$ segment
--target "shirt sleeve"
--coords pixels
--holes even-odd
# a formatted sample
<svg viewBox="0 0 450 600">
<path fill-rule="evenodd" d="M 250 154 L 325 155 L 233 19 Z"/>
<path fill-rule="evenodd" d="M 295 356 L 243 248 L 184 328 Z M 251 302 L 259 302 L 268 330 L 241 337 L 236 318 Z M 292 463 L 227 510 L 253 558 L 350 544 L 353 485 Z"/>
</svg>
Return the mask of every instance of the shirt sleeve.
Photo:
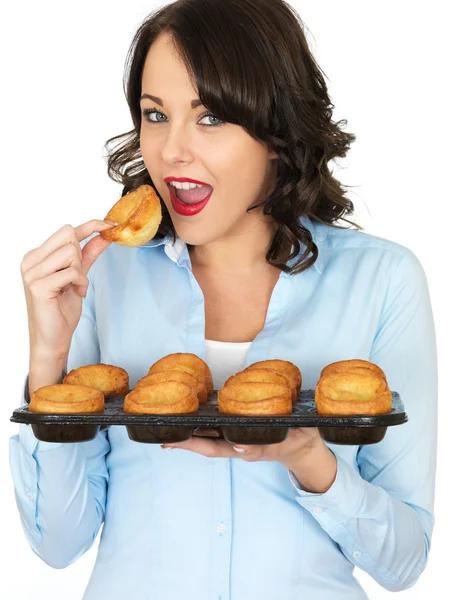
<svg viewBox="0 0 450 600">
<path fill-rule="evenodd" d="M 408 423 L 388 428 L 384 439 L 377 444 L 360 446 L 357 455 L 357 469 L 337 455 L 337 476 L 330 489 L 324 494 L 312 494 L 304 491 L 293 473 L 289 472 L 289 478 L 298 491 L 297 500 L 318 522 L 353 564 L 370 574 L 381 585 L 392 592 L 407 589 L 415 583 L 426 566 L 434 522 L 433 512 L 436 463 L 437 416 L 437 361 L 434 323 L 425 273 L 416 256 L 406 248 L 391 278 L 377 332 L 372 345 L 370 359 L 384 370 L 391 389 L 397 391 L 402 399 L 408 416 Z"/>
<path fill-rule="evenodd" d="M 107 430 L 100 431 L 93 440 L 79 443 L 54 443 L 37 441 L 29 425 L 20 424 L 19 433 L 10 439 L 10 466 L 14 484 L 16 501 L 23 529 L 33 551 L 48 564 L 56 568 L 62 568 L 72 563 L 92 546 L 104 519 L 107 487 L 109 476 L 105 458 L 110 448 Z M 95 320 L 93 283 L 90 279 L 87 295 L 83 302 L 82 314 L 72 339 L 68 361 L 68 370 L 87 364 L 100 363 L 100 355 Z M 22 395 L 22 405 L 27 404 L 28 388 L 27 376 Z"/>
</svg>

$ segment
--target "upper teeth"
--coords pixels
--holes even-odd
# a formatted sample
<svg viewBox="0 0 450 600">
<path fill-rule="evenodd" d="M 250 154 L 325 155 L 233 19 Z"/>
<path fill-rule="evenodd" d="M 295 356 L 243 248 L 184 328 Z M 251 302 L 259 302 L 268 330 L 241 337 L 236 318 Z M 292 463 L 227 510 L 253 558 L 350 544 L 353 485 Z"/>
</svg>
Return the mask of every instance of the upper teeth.
<svg viewBox="0 0 450 600">
<path fill-rule="evenodd" d="M 178 189 L 185 189 L 183 190 L 193 189 L 197 187 L 203 187 L 203 185 L 199 184 L 195 184 L 187 182 L 178 182 L 172 181 L 168 183 Z"/>
</svg>

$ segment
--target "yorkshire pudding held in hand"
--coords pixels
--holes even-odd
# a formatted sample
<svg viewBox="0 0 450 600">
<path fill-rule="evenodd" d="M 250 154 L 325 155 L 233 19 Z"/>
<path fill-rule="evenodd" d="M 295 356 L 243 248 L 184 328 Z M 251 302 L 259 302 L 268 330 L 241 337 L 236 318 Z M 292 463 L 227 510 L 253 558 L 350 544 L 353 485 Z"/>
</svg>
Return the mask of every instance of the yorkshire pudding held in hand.
<svg viewBox="0 0 450 600">
<path fill-rule="evenodd" d="M 385 379 L 365 368 L 367 373 L 363 374 L 350 371 L 331 372 L 320 378 L 315 391 L 315 402 L 319 415 L 338 415 L 342 416 L 355 415 L 373 415 L 390 413 L 392 409 L 392 394 Z"/>
<path fill-rule="evenodd" d="M 123 196 L 110 210 L 104 220 L 108 220 L 119 224 L 116 227 L 100 232 L 101 237 L 106 240 L 123 246 L 134 247 L 138 247 L 152 239 L 156 234 L 162 219 L 161 203 L 154 189 L 148 185 L 143 185 Z"/>
</svg>

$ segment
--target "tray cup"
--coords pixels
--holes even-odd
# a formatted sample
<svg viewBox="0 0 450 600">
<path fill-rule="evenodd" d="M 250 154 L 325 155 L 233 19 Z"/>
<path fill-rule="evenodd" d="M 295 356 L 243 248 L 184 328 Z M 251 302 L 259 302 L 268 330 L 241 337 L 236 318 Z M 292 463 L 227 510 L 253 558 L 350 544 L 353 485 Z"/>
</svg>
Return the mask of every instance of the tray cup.
<svg viewBox="0 0 450 600">
<path fill-rule="evenodd" d="M 46 442 L 59 443 L 70 443 L 88 441 L 94 439 L 99 430 L 100 425 L 90 424 L 36 424 L 31 424 L 31 426 L 33 433 L 38 440 Z"/>
<path fill-rule="evenodd" d="M 144 443 L 151 443 L 158 444 L 182 442 L 190 439 L 194 430 L 193 426 L 175 426 L 147 425 L 128 425 L 126 426 L 129 438 L 134 441 Z"/>
<path fill-rule="evenodd" d="M 324 440 L 330 443 L 344 445 L 368 445 L 380 442 L 385 436 L 387 428 L 386 426 L 380 426 L 378 427 L 319 427 L 320 434 Z"/>
<path fill-rule="evenodd" d="M 275 427 L 271 426 L 266 427 L 262 426 L 230 426 L 222 426 L 222 430 L 225 440 L 232 444 L 255 445 L 266 445 L 279 443 L 285 440 L 289 431 L 289 427 L 285 427 L 279 426 Z"/>
</svg>

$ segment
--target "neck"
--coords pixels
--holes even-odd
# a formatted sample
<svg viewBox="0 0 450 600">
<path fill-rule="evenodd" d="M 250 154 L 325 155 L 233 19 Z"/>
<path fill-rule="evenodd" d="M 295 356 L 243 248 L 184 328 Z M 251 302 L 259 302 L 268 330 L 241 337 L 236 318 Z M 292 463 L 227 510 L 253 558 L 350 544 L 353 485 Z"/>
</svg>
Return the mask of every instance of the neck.
<svg viewBox="0 0 450 600">
<path fill-rule="evenodd" d="M 225 273 L 240 273 L 253 272 L 257 269 L 268 265 L 266 255 L 270 247 L 276 228 L 276 224 L 266 217 L 259 217 L 253 221 L 251 225 L 240 231 L 234 231 L 212 242 L 199 246 L 193 246 L 189 249 L 192 266 L 199 269 Z"/>
</svg>

